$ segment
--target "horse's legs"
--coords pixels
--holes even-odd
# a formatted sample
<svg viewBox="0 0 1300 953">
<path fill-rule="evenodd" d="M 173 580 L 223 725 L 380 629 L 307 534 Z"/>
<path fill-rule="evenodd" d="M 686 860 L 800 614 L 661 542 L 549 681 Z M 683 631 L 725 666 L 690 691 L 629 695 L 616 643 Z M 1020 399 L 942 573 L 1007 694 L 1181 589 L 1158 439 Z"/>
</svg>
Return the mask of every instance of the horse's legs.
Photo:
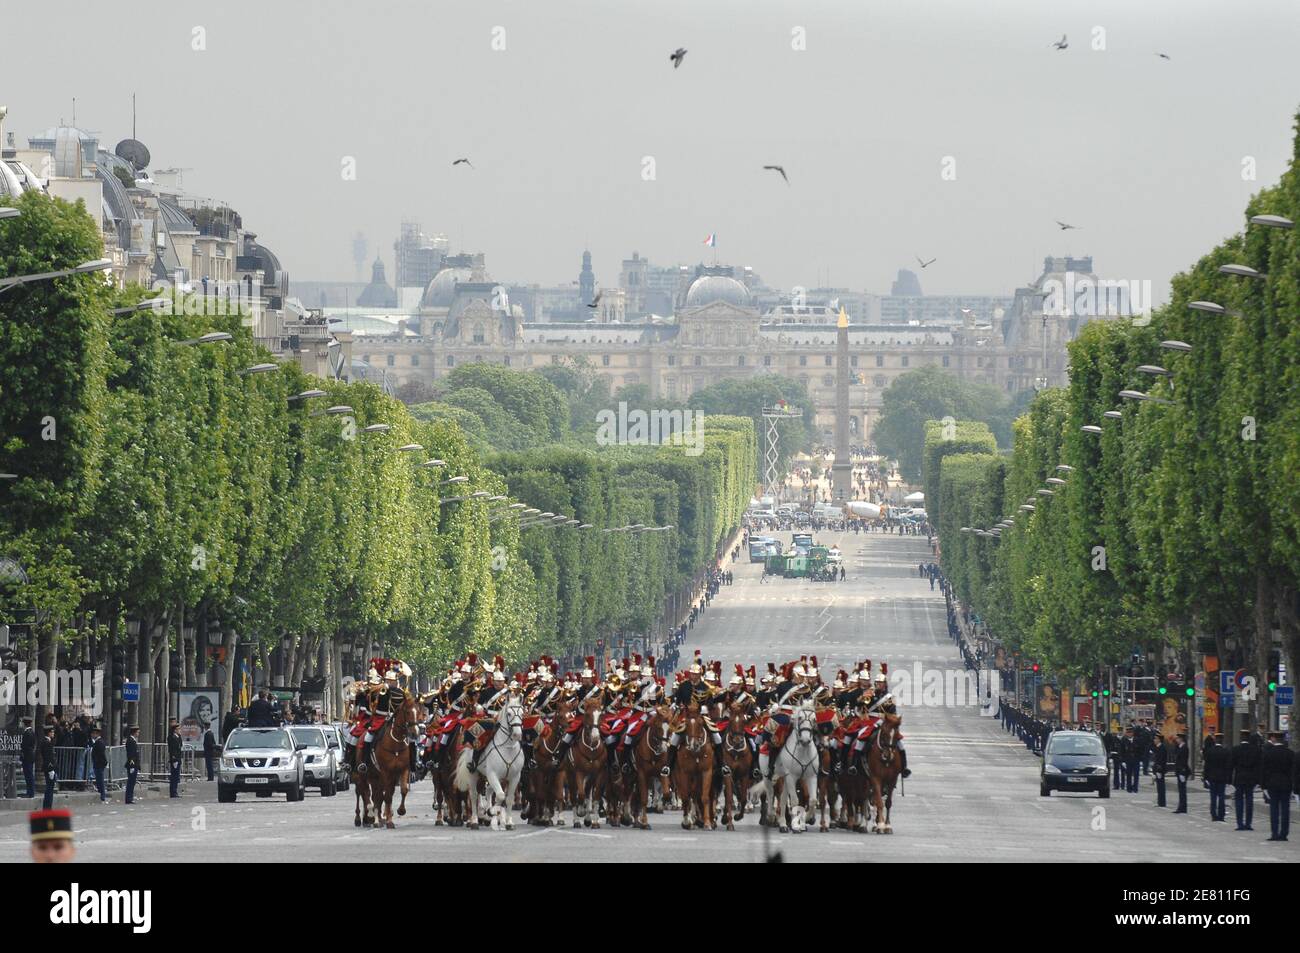
<svg viewBox="0 0 1300 953">
<path fill-rule="evenodd" d="M 410 788 L 409 779 L 409 771 L 404 770 L 401 775 L 400 798 L 400 804 L 397 812 L 399 816 L 404 816 L 406 813 L 405 801 Z"/>
</svg>

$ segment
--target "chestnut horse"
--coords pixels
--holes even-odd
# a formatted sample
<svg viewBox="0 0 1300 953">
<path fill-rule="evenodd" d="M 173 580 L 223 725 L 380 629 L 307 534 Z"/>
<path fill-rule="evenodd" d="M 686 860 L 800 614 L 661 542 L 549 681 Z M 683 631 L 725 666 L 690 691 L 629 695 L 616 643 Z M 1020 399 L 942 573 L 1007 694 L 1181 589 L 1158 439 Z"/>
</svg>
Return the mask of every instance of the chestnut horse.
<svg viewBox="0 0 1300 953">
<path fill-rule="evenodd" d="M 562 804 L 566 771 L 562 760 L 556 756 L 572 715 L 573 699 L 561 698 L 551 719 L 539 722 L 532 755 L 537 767 L 529 767 L 529 790 L 528 822 L 539 826 L 564 825 L 563 817 L 557 817 L 558 808 Z"/>
<path fill-rule="evenodd" d="M 400 786 L 401 800 L 398 810 L 399 817 L 405 815 L 405 799 L 409 791 L 410 769 L 410 747 L 418 738 L 417 730 L 420 723 L 419 706 L 409 693 L 366 750 L 367 771 L 357 775 L 358 798 L 367 805 L 367 815 L 372 804 L 374 811 L 374 825 L 393 829 L 393 795 Z M 359 808 L 356 825 L 361 825 Z"/>
<path fill-rule="evenodd" d="M 665 735 L 665 727 L 668 721 L 667 709 L 658 705 L 638 735 L 634 751 L 634 771 L 635 785 L 630 797 L 630 808 L 633 825 L 640 829 L 649 830 L 648 815 L 648 805 L 654 785 L 663 781 L 661 770 L 667 764 L 669 747 Z"/>
<path fill-rule="evenodd" d="M 464 744 L 465 732 L 464 726 L 458 724 L 448 736 L 447 743 L 442 749 L 438 766 L 430 773 L 435 788 L 432 808 L 435 812 L 435 826 L 442 826 L 445 821 L 448 826 L 463 826 L 466 822 L 471 804 L 470 797 L 457 789 L 454 780 L 457 758 L 460 747 Z"/>
<path fill-rule="evenodd" d="M 886 713 L 868 748 L 868 771 L 875 814 L 874 833 L 893 834 L 890 818 L 893 791 L 901 771 L 901 761 L 897 746 L 900 731 L 901 715 Z"/>
<path fill-rule="evenodd" d="M 681 800 L 683 816 L 682 827 L 689 830 L 694 825 L 716 830 L 714 813 L 715 799 L 713 789 L 714 749 L 704 714 L 696 704 L 691 703 L 683 714 L 685 719 L 677 759 L 675 786 Z"/>
<path fill-rule="evenodd" d="M 722 775 L 722 786 L 725 797 L 723 821 L 729 831 L 735 830 L 734 821 L 743 819 L 748 798 L 749 785 L 754 756 L 749 743 L 749 736 L 745 729 L 747 725 L 746 705 L 733 702 L 728 711 L 728 725 L 723 735 L 722 754 L 723 765 L 731 771 Z"/>
<path fill-rule="evenodd" d="M 585 827 L 599 828 L 599 807 L 604 790 L 607 762 L 607 756 L 600 731 L 602 708 L 600 699 L 593 695 L 583 703 L 581 729 L 573 741 L 568 752 L 569 766 L 569 788 L 574 810 L 573 826 L 577 828 L 580 817 Z"/>
</svg>

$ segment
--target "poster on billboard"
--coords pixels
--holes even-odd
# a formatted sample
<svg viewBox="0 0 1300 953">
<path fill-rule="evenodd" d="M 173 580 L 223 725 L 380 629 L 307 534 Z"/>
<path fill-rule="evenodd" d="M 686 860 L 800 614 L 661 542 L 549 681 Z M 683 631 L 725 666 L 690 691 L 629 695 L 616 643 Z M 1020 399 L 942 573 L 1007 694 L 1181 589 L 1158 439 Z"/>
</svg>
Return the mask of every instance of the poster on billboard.
<svg viewBox="0 0 1300 953">
<path fill-rule="evenodd" d="M 204 734 L 211 725 L 219 741 L 220 690 L 216 688 L 182 688 L 177 691 L 177 710 L 179 714 L 180 732 L 184 749 L 202 751 Z"/>
<path fill-rule="evenodd" d="M 1038 719 L 1053 723 L 1059 719 L 1059 694 L 1056 686 L 1048 684 L 1040 684 L 1036 687 L 1035 698 L 1035 709 Z"/>
</svg>

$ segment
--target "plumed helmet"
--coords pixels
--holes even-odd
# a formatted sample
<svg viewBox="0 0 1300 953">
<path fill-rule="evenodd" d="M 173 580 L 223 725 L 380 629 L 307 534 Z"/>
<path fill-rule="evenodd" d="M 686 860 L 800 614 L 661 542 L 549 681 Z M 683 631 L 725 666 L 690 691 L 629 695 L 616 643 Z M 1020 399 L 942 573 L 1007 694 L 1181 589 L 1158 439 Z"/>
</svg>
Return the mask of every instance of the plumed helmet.
<svg viewBox="0 0 1300 953">
<path fill-rule="evenodd" d="M 702 664 L 701 653 L 701 649 L 695 649 L 693 660 L 688 670 L 692 674 L 703 674 L 704 669 Z"/>
<path fill-rule="evenodd" d="M 734 669 L 734 673 L 729 682 L 730 685 L 743 685 L 745 680 L 744 667 L 740 664 L 735 664 Z"/>
</svg>

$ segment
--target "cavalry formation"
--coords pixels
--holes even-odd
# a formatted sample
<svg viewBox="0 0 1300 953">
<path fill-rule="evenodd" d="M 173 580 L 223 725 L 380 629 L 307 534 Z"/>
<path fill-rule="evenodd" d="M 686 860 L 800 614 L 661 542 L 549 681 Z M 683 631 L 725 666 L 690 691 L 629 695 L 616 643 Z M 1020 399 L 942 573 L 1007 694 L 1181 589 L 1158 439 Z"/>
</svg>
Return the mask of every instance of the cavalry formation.
<svg viewBox="0 0 1300 953">
<path fill-rule="evenodd" d="M 402 817 L 413 777 L 433 779 L 435 824 L 513 830 L 515 811 L 531 825 L 562 825 L 567 811 L 574 827 L 626 826 L 649 830 L 649 815 L 680 806 L 683 828 L 715 829 L 720 821 L 730 831 L 751 807 L 760 811 L 760 822 L 785 832 L 835 827 L 892 834 L 890 815 L 896 781 L 909 775 L 899 713 L 888 688 L 887 662 L 874 671 L 868 658 L 824 683 L 814 655 L 757 673 L 738 664 L 724 688 L 722 662 L 703 662 L 697 649 L 691 667 L 675 676 L 671 694 L 650 657 L 610 660 L 603 678 L 597 676 L 594 657 L 578 672 L 559 673 L 557 664 L 545 657 L 528 665 L 526 673 L 508 674 L 502 657 L 484 661 L 472 654 L 456 663 L 436 691 L 423 694 L 407 689 L 411 670 L 398 660 L 373 658 L 367 679 L 350 686 L 349 762 L 357 792 L 356 825 L 393 827 L 394 797 Z"/>
</svg>

